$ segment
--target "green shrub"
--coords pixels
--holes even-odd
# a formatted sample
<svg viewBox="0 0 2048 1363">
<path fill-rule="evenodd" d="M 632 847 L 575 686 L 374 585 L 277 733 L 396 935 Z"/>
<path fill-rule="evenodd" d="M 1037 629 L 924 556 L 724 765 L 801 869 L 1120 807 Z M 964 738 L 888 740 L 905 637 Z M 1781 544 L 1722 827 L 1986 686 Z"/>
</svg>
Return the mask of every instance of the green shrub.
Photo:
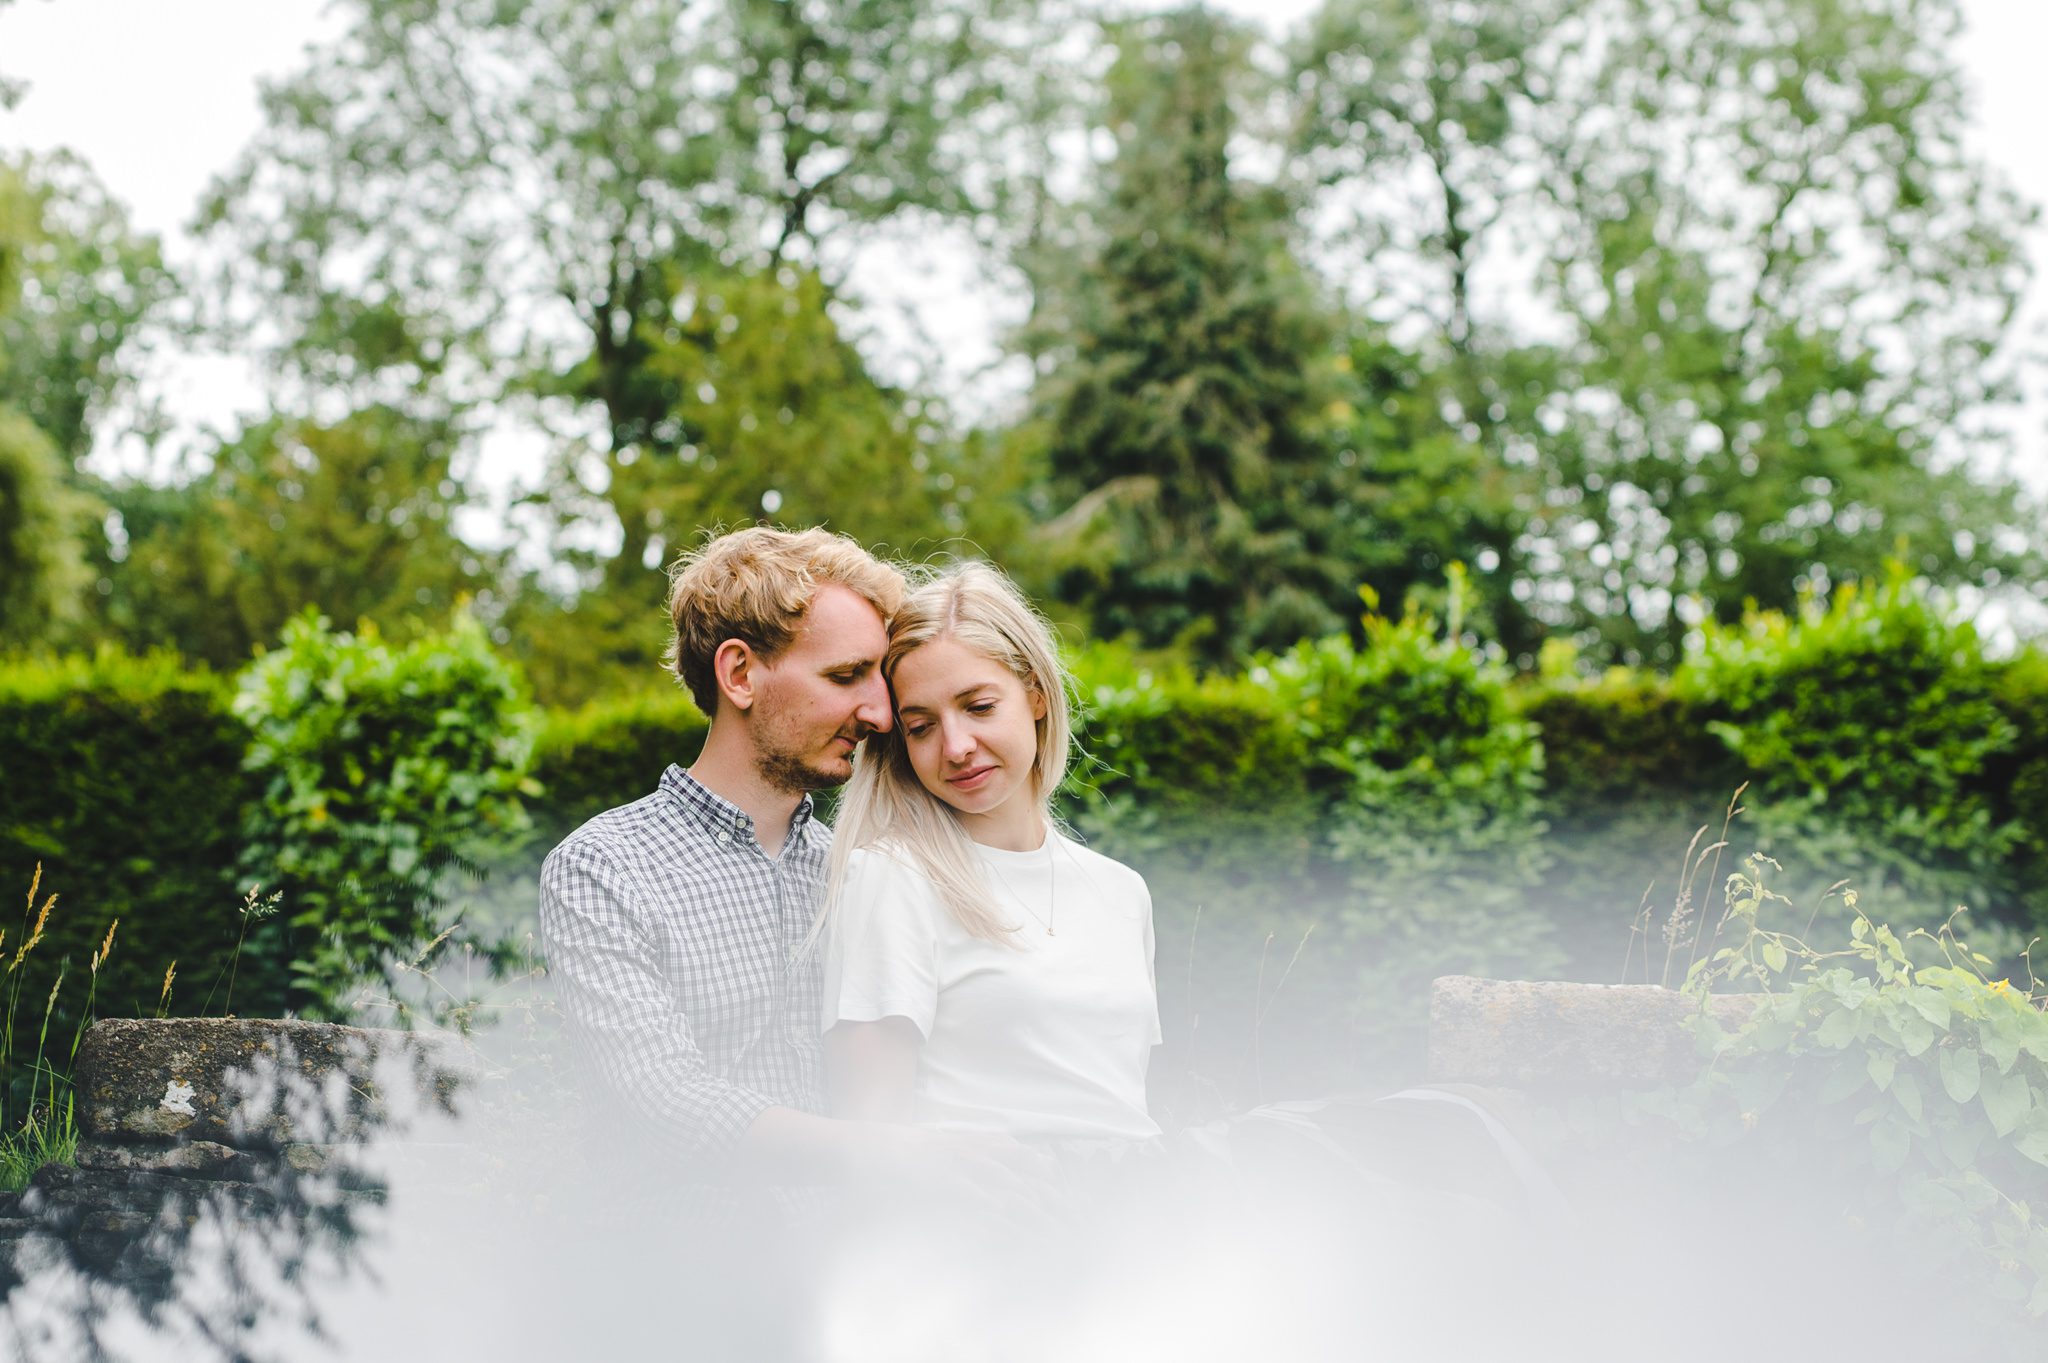
<svg viewBox="0 0 2048 1363">
<path fill-rule="evenodd" d="M 1174 1044 L 1154 1063 L 1154 1103 L 1179 1120 L 1196 1120 L 1257 1100 L 1261 1091 L 1251 1037 L 1288 955 L 1310 923 L 1328 915 L 1330 866 L 1322 850 L 1321 806 L 1308 790 L 1306 755 L 1299 732 L 1278 710 L 1269 690 L 1241 678 L 1196 676 L 1184 666 L 1141 658 L 1120 647 L 1095 645 L 1074 656 L 1080 741 L 1084 752 L 1062 794 L 1060 808 L 1085 842 L 1143 873 L 1154 900 L 1161 1009 Z M 1285 1032 L 1291 1022 L 1325 1036 L 1345 1025 L 1349 992 L 1319 953 L 1292 980 L 1288 1001 L 1302 1005 L 1275 1019 L 1275 1057 L 1292 1050 Z M 1295 1076 L 1277 1062 L 1270 1077 L 1276 1092 L 1305 1092 L 1329 1087 L 1320 1077 Z"/>
<path fill-rule="evenodd" d="M 247 814 L 244 878 L 284 891 L 283 913 L 251 932 L 254 960 L 243 965 L 250 1005 L 345 1016 L 352 986 L 439 929 L 450 872 L 475 870 L 480 859 L 519 840 L 528 826 L 520 795 L 527 790 L 534 724 L 517 672 L 493 653 L 480 625 L 460 616 L 448 633 L 393 651 L 367 629 L 360 635 L 337 633 L 311 612 L 288 624 L 280 648 L 259 657 L 241 676 L 234 708 L 252 730 L 247 763 L 261 787 Z"/>
<path fill-rule="evenodd" d="M 1960 939 L 1950 923 L 1898 933 L 1860 911 L 1856 894 L 1844 895 L 1849 931 L 1821 948 L 1765 922 L 1794 908 L 1770 887 L 1779 869 L 1768 857 L 1751 856 L 1727 879 L 1716 949 L 1700 958 L 1685 981 L 1689 994 L 1759 990 L 1756 1012 L 1732 1028 L 1703 1008 L 1692 1023 L 1710 1063 L 1691 1084 L 1650 1093 L 1638 1104 L 1641 1114 L 1668 1122 L 1689 1137 L 1736 1151 L 1750 1170 L 1768 1170 L 1824 1207 L 1855 1207 L 1870 1219 L 1865 1228 L 1907 1257 L 1927 1287 L 1964 1313 L 1990 1304 L 1961 1297 L 1984 1289 L 2035 1330 L 2048 1315 L 2048 1226 L 2038 1205 L 2048 1199 L 2048 1021 L 2038 980 L 2021 987 L 1998 975 L 1992 959 Z M 1971 1313 L 1982 1326 L 1998 1326 L 1998 1316 Z M 1803 907 L 1787 925 L 1800 930 Z"/>
<path fill-rule="evenodd" d="M 141 1015 L 157 1009 L 166 967 L 176 961 L 181 987 L 172 1000 L 174 1010 L 196 1009 L 234 946 L 241 814 L 254 786 L 242 765 L 248 736 L 231 712 L 223 681 L 165 654 L 137 657 L 105 650 L 94 657 L 0 664 L 0 885 L 27 886 L 40 862 L 44 887 L 61 890 L 40 944 L 16 977 L 31 1052 L 44 998 L 67 961 L 72 981 L 58 995 L 50 1035 L 69 1037 L 83 993 L 82 975 L 112 921 L 120 919 L 118 946 L 97 975 L 97 1011 L 102 1015 Z M 10 961 L 30 925 L 0 918 Z"/>
<path fill-rule="evenodd" d="M 1591 679 L 1550 680 L 1518 687 L 1512 695 L 1517 711 L 1537 729 L 1544 751 L 1544 805 L 1552 863 L 1530 903 L 1557 926 L 1571 979 L 1612 979 L 1626 953 L 1629 930 L 1649 892 L 1654 903 L 1676 891 L 1682 851 L 1703 825 L 1718 835 L 1729 799 L 1747 775 L 1691 702 L 1674 694 L 1667 680 L 1652 674 L 1617 668 Z"/>
<path fill-rule="evenodd" d="M 1542 749 L 1533 729 L 1509 704 L 1505 675 L 1427 617 L 1412 614 L 1397 623 L 1369 616 L 1362 650 L 1342 637 L 1301 644 L 1262 669 L 1280 712 L 1291 717 L 1308 748 L 1308 782 L 1329 801 L 1325 817 L 1328 852 L 1347 871 L 1352 896 L 1343 920 L 1382 960 L 1402 962 L 1397 971 L 1372 968 L 1363 984 L 1366 994 L 1408 986 L 1442 971 L 1546 970 L 1557 962 L 1549 924 L 1526 906 L 1547 865 L 1541 804 Z"/>
<path fill-rule="evenodd" d="M 1162 852 L 1201 859 L 1221 870 L 1240 860 L 1269 869 L 1276 858 L 1299 860 L 1313 848 L 1316 805 L 1308 789 L 1306 755 L 1299 733 L 1276 712 L 1271 693 L 1241 678 L 1197 677 L 1183 669 L 1145 667 L 1115 649 L 1097 648 L 1075 658 L 1081 745 L 1085 754 L 1069 779 L 1062 804 L 1079 829 L 1119 859 L 1142 858 Z"/>
<path fill-rule="evenodd" d="M 664 690 L 593 702 L 574 710 L 549 712 L 539 730 L 532 770 L 539 791 L 529 802 L 536 860 L 592 815 L 652 793 L 668 764 L 690 765 L 700 749 L 709 724 L 681 690 Z"/>
<path fill-rule="evenodd" d="M 2032 649 L 1991 669 L 1992 699 L 2012 733 L 2012 743 L 1988 761 L 1980 779 L 1994 805 L 1994 820 L 2015 831 L 2010 877 L 2018 916 L 2030 929 L 2048 928 L 2048 655 Z"/>
<path fill-rule="evenodd" d="M 1836 867 L 1862 889 L 1868 903 L 1896 895 L 1883 911 L 1908 923 L 1940 921 L 1959 901 L 1990 917 L 2013 915 L 2006 864 L 2022 834 L 1985 782 L 1986 772 L 2013 748 L 2016 732 L 1996 702 L 1992 676 L 1976 632 L 1919 584 L 1898 573 L 1866 591 L 1845 586 L 1826 607 L 1812 602 L 1793 619 L 1777 613 L 1751 614 L 1735 627 L 1708 626 L 1703 642 L 1674 675 L 1674 692 L 1701 708 L 1710 729 L 1755 780 L 1749 796 L 1761 849 L 1790 861 Z"/>
</svg>

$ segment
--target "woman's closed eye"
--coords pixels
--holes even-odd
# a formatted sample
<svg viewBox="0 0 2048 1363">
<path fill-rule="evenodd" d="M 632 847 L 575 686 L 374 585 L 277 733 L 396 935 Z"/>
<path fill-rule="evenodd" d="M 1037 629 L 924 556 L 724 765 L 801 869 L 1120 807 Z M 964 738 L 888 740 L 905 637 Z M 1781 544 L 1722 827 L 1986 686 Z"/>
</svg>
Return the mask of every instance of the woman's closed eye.
<svg viewBox="0 0 2048 1363">
<path fill-rule="evenodd" d="M 899 718 L 900 730 L 906 738 L 919 738 L 932 731 L 935 726 L 933 722 L 922 718 L 913 720 Z M 994 713 L 997 707 L 997 700 L 990 698 L 971 702 L 963 707 L 967 713 L 977 717 L 985 717 Z"/>
</svg>

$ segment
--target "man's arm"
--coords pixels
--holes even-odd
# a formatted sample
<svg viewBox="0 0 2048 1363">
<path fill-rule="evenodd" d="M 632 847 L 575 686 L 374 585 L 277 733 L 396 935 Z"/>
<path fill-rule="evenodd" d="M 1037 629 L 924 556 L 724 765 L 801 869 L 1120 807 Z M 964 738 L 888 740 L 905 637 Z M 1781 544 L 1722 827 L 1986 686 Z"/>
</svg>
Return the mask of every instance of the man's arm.
<svg viewBox="0 0 2048 1363">
<path fill-rule="evenodd" d="M 573 1029 L 608 1087 L 679 1152 L 716 1161 L 726 1173 L 784 1182 L 857 1180 L 922 1173 L 937 1158 L 1014 1163 L 1014 1143 L 955 1137 L 876 1121 L 837 1120 L 790 1108 L 711 1072 L 629 906 L 625 872 L 599 849 L 564 843 L 548 857 L 541 875 L 540 926 L 550 974 Z"/>
<path fill-rule="evenodd" d="M 670 1145 L 689 1156 L 725 1158 L 746 1142 L 757 1118 L 776 1104 L 766 1096 L 711 1073 L 669 982 L 657 968 L 655 949 L 632 910 L 625 871 L 599 849 L 572 843 L 557 847 L 542 866 L 539 923 L 549 970 L 569 1022 L 606 1086 Z"/>
</svg>

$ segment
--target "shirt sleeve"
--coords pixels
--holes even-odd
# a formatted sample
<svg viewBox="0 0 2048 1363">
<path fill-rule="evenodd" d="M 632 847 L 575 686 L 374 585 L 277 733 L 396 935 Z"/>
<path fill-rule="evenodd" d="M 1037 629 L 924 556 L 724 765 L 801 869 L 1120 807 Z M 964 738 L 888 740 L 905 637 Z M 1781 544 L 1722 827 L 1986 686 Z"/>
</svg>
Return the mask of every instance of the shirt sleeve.
<svg viewBox="0 0 2048 1363">
<path fill-rule="evenodd" d="M 823 1031 L 839 1023 L 873 1021 L 892 1016 L 907 1017 L 927 1039 L 936 1014 L 939 983 L 939 910 L 928 882 L 921 874 L 884 854 L 864 851 L 853 856 L 832 915 L 825 967 Z"/>
<path fill-rule="evenodd" d="M 765 1096 L 711 1073 L 638 916 L 625 872 L 598 848 L 564 843 L 545 860 L 540 881 L 539 925 L 550 977 L 574 1036 L 609 1090 L 671 1146 L 688 1155 L 721 1155 L 735 1148 L 759 1114 L 775 1104 Z"/>
<path fill-rule="evenodd" d="M 1150 998 L 1149 1043 L 1155 1047 L 1163 1044 L 1163 1032 L 1159 1010 L 1156 977 L 1156 941 L 1152 902 L 1148 886 L 1141 877 L 1139 881 L 1139 895 L 1143 945 Z"/>
</svg>

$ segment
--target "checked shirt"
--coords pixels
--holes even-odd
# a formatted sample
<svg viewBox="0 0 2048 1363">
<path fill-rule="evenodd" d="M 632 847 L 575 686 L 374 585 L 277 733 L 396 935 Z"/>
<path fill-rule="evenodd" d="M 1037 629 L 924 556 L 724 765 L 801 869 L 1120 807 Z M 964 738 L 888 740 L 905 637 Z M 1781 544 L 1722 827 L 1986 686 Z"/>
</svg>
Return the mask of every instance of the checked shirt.
<svg viewBox="0 0 2048 1363">
<path fill-rule="evenodd" d="M 830 830 L 813 815 L 809 796 L 799 805 L 779 856 L 766 855 L 746 814 L 671 764 L 653 794 L 592 818 L 554 849 L 543 866 L 540 888 L 540 928 L 549 970 L 572 1028 L 609 1091 L 679 1153 L 703 1157 L 731 1150 L 761 1111 L 773 1105 L 819 1112 L 820 953 L 800 950 L 823 895 Z"/>
</svg>

